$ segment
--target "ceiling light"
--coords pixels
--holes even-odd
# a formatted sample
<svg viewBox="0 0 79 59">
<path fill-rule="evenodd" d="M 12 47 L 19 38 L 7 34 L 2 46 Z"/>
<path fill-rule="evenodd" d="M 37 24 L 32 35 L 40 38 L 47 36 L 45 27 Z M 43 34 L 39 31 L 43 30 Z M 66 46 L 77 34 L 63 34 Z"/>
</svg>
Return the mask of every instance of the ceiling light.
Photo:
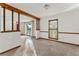
<svg viewBox="0 0 79 59">
<path fill-rule="evenodd" d="M 51 6 L 49 4 L 45 4 L 44 7 L 46 9 L 47 9 Z"/>
</svg>

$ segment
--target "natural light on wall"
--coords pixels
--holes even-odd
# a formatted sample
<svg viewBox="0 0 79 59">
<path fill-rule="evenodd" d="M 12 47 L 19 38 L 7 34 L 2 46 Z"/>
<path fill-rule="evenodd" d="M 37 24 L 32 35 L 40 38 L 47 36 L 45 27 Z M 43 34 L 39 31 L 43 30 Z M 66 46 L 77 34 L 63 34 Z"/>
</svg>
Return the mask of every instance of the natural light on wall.
<svg viewBox="0 0 79 59">
<path fill-rule="evenodd" d="M 12 30 L 12 11 L 6 9 L 5 12 L 5 19 L 6 19 L 5 24 L 6 28 L 5 26 L 6 30 L 7 31 Z"/>
<path fill-rule="evenodd" d="M 18 13 L 14 12 L 14 30 L 17 30 L 17 26 L 16 26 L 18 22 Z"/>
<path fill-rule="evenodd" d="M 0 32 L 3 31 L 3 23 L 2 25 L 3 21 L 3 19 L 2 21 L 3 17 L 3 11 L 2 13 L 3 8 L 0 7 Z"/>
</svg>

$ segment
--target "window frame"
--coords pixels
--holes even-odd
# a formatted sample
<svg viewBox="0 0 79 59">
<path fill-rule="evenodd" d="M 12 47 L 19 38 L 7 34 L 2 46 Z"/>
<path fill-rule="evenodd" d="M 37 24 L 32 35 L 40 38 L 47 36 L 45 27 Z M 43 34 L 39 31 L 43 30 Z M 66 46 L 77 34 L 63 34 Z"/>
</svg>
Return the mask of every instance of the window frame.
<svg viewBox="0 0 79 59">
<path fill-rule="evenodd" d="M 17 25 L 16 23 L 17 28 L 18 29 L 14 30 L 14 11 L 13 10 L 9 10 L 11 11 L 11 23 L 12 27 L 11 25 L 11 30 L 6 30 L 6 16 L 5 18 L 6 14 L 6 8 L 5 7 L 1 7 L 4 9 L 2 9 L 3 13 L 2 16 L 3 14 L 3 20 L 2 18 L 3 24 L 3 31 L 1 31 L 2 33 L 5 32 L 19 32 L 20 30 L 20 13 L 18 13 L 18 18 Z"/>
<path fill-rule="evenodd" d="M 48 23 L 48 39 L 49 37 L 51 41 L 53 39 L 58 40 L 58 19 L 52 19 L 54 20 L 49 20 Z M 57 21 L 57 29 L 50 29 L 50 22 L 53 21 Z M 57 38 L 51 38 L 50 35 L 50 30 L 57 30 Z"/>
</svg>

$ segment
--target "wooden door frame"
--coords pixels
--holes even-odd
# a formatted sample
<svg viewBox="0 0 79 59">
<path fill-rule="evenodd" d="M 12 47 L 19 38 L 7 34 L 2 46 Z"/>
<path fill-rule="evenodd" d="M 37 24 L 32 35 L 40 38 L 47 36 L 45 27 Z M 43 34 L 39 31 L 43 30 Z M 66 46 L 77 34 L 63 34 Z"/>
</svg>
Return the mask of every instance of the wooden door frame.
<svg viewBox="0 0 79 59">
<path fill-rule="evenodd" d="M 51 39 L 55 39 L 58 40 L 58 19 L 52 19 L 54 20 L 49 20 L 48 23 L 48 37 L 51 41 Z M 50 24 L 50 21 L 57 21 L 57 38 L 50 38 L 50 26 L 49 28 Z"/>
</svg>

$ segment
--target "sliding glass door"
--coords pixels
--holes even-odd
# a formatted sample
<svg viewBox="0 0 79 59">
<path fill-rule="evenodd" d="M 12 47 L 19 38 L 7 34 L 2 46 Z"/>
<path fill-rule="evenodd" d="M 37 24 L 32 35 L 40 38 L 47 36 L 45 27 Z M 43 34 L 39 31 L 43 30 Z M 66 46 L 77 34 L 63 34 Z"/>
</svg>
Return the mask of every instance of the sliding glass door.
<svg viewBox="0 0 79 59">
<path fill-rule="evenodd" d="M 29 22 L 22 22 L 21 30 L 21 34 L 25 35 L 32 36 L 32 23 L 34 22 L 31 21 Z"/>
<path fill-rule="evenodd" d="M 48 35 L 50 39 L 54 40 L 55 38 L 57 41 L 58 37 L 58 19 L 54 19 L 56 20 L 49 20 L 49 35 Z"/>
<path fill-rule="evenodd" d="M 26 35 L 32 36 L 32 22 L 29 22 L 25 23 L 25 31 Z"/>
</svg>

